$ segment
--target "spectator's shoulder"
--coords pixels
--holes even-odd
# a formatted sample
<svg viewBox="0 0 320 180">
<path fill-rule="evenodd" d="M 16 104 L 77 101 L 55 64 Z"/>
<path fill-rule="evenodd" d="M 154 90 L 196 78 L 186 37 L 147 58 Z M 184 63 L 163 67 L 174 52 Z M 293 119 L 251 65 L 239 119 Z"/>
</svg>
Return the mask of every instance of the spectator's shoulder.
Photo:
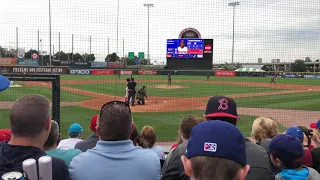
<svg viewBox="0 0 320 180">
<path fill-rule="evenodd" d="M 154 159 L 158 161 L 159 161 L 159 159 L 156 153 L 154 153 L 154 151 L 150 149 L 146 149 L 140 148 L 136 150 L 139 151 L 140 157 L 146 159 Z"/>
<path fill-rule="evenodd" d="M 52 166 L 53 180 L 67 180 L 69 175 L 68 169 L 64 161 L 59 158 L 55 157 L 52 157 Z"/>
</svg>

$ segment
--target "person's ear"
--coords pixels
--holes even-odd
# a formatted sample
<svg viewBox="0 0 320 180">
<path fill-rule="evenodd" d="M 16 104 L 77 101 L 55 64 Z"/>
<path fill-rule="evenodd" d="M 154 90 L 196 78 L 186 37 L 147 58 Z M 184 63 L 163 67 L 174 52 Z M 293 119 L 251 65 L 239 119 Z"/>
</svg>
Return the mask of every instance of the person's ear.
<svg viewBox="0 0 320 180">
<path fill-rule="evenodd" d="M 246 177 L 250 170 L 250 166 L 248 165 L 246 165 L 244 166 L 239 169 L 237 174 L 235 180 L 245 180 Z"/>
<path fill-rule="evenodd" d="M 181 157 L 181 160 L 183 164 L 185 172 L 185 174 L 191 178 L 193 177 L 192 169 L 191 165 L 191 161 L 185 156 L 183 154 Z"/>
<path fill-rule="evenodd" d="M 45 129 L 46 131 L 50 131 L 51 129 L 51 118 L 49 118 L 46 123 L 45 125 Z"/>
</svg>

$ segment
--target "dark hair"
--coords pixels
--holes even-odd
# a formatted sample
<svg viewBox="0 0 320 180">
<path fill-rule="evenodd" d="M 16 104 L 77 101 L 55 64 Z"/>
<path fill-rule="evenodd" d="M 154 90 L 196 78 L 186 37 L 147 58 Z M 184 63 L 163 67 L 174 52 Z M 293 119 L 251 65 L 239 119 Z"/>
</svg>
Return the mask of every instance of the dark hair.
<svg viewBox="0 0 320 180">
<path fill-rule="evenodd" d="M 204 120 L 198 117 L 196 117 L 189 115 L 190 116 L 186 116 L 182 121 L 180 125 L 180 132 L 181 132 L 183 137 L 187 139 L 189 139 L 190 135 L 191 135 L 191 131 L 194 126 L 202 121 L 204 121 Z"/>
<path fill-rule="evenodd" d="M 69 134 L 69 137 L 72 138 L 76 138 L 81 134 Z"/>
<path fill-rule="evenodd" d="M 59 136 L 59 126 L 57 122 L 53 120 L 51 120 L 51 129 L 48 137 L 46 143 L 45 141 L 44 147 L 48 148 L 53 146 L 53 145 L 57 144 Z"/>
<path fill-rule="evenodd" d="M 156 141 L 156 133 L 153 127 L 149 126 L 144 126 L 141 131 L 141 136 L 147 141 L 149 149 L 150 147 L 151 149 L 154 145 Z"/>
<path fill-rule="evenodd" d="M 130 137 L 130 138 L 133 142 L 133 143 L 136 147 L 137 145 L 142 147 L 143 148 L 149 148 L 147 141 L 140 135 L 135 125 L 133 123 L 132 127 L 132 131 Z"/>
<path fill-rule="evenodd" d="M 215 117 L 213 118 L 208 118 L 208 122 L 210 120 L 219 120 L 223 121 L 228 122 L 236 126 L 237 122 L 237 119 L 226 117 Z"/>
<path fill-rule="evenodd" d="M 128 106 L 128 105 L 123 102 L 119 103 L 115 102 L 116 103 L 111 103 L 104 105 L 99 118 L 99 125 L 98 127 L 100 135 L 101 140 L 108 141 L 112 141 L 127 140 L 130 138 L 132 122 L 132 118 L 130 110 Z"/>
<path fill-rule="evenodd" d="M 41 95 L 25 95 L 15 101 L 11 108 L 10 113 L 10 124 L 13 135 L 23 137 L 34 137 L 38 136 L 44 130 L 45 126 L 48 121 L 50 117 L 50 101 L 45 97 Z"/>
<path fill-rule="evenodd" d="M 131 81 L 134 81 L 134 78 L 131 78 Z"/>
<path fill-rule="evenodd" d="M 218 180 L 225 180 L 234 179 L 242 165 L 235 162 L 231 160 L 217 157 L 201 156 L 198 156 L 190 158 L 192 171 L 195 179 L 208 180 L 213 180 L 211 179 Z"/>
</svg>

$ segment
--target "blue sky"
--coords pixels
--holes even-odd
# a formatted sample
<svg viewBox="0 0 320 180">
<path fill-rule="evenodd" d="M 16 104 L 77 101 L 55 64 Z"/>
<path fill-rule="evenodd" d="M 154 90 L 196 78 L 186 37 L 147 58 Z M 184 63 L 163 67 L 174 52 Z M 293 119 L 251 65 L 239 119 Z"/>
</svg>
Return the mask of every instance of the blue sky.
<svg viewBox="0 0 320 180">
<path fill-rule="evenodd" d="M 119 0 L 120 4 L 118 53 L 122 56 L 123 45 L 122 38 L 125 43 L 124 49 L 125 54 L 133 50 L 136 54 L 140 51 L 147 51 L 147 9 L 143 7 L 143 3 L 153 3 L 154 7 L 150 9 L 150 55 L 152 60 L 159 62 L 165 60 L 166 48 L 166 39 L 177 38 L 181 30 L 188 27 L 193 27 L 199 30 L 203 38 L 214 38 L 214 63 L 231 62 L 232 32 L 232 8 L 228 6 L 229 0 Z M 268 62 L 275 58 L 279 58 L 283 61 L 290 61 L 308 56 L 313 60 L 320 58 L 320 4 L 318 0 L 243 0 L 236 9 L 235 42 L 235 62 L 256 62 L 260 56 L 264 62 Z M 92 36 L 92 51 L 96 56 L 98 60 L 103 60 L 108 51 L 107 41 L 109 37 L 110 52 L 117 52 L 116 24 L 117 0 L 51 0 L 52 12 L 52 42 L 55 46 L 55 51 L 58 51 L 58 32 L 61 32 L 61 50 L 71 52 L 71 34 L 74 34 L 74 52 L 84 53 L 89 51 L 89 36 Z M 0 45 L 7 47 L 16 47 L 15 27 L 19 27 L 19 47 L 37 48 L 37 29 L 40 29 L 40 37 L 43 41 L 43 50 L 49 50 L 48 0 L 0 0 Z"/>
</svg>

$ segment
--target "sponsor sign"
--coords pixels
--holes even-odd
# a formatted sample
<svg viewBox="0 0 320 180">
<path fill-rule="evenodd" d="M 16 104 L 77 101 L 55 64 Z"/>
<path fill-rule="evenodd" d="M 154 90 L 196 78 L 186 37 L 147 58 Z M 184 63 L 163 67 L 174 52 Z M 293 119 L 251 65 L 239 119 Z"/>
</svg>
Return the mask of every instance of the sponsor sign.
<svg viewBox="0 0 320 180">
<path fill-rule="evenodd" d="M 38 58 L 38 54 L 37 53 L 33 53 L 32 55 L 32 59 L 35 60 L 39 59 Z"/>
<path fill-rule="evenodd" d="M 92 70 L 92 74 L 95 75 L 114 75 L 114 70 Z"/>
<path fill-rule="evenodd" d="M 215 76 L 236 76 L 236 72 L 234 71 L 215 71 Z"/>
<path fill-rule="evenodd" d="M 304 75 L 288 74 L 284 74 L 280 77 L 285 78 L 304 78 Z"/>
<path fill-rule="evenodd" d="M 70 65 L 70 61 L 60 61 L 60 65 Z"/>
<path fill-rule="evenodd" d="M 24 59 L 18 59 L 17 64 L 17 65 L 30 66 L 39 66 L 39 61 L 38 60 Z"/>
<path fill-rule="evenodd" d="M 320 79 L 320 75 L 304 75 L 305 78 L 318 79 Z"/>
<path fill-rule="evenodd" d="M 17 65 L 17 59 L 15 58 L 0 58 L 0 66 L 9 65 Z"/>
<path fill-rule="evenodd" d="M 107 68 L 108 63 L 106 62 L 91 62 L 91 68 Z"/>
<path fill-rule="evenodd" d="M 0 74 L 10 73 L 12 68 L 9 66 L 0 66 Z"/>
<path fill-rule="evenodd" d="M 157 71 L 153 70 L 139 70 L 138 73 L 140 75 L 157 75 Z"/>
<path fill-rule="evenodd" d="M 71 71 L 70 69 L 70 74 L 79 75 L 90 75 L 91 74 L 91 70 L 86 69 L 88 70 L 80 69 L 72 69 Z"/>
<path fill-rule="evenodd" d="M 23 48 L 19 48 L 18 51 L 18 58 L 24 58 L 25 54 L 25 49 Z"/>
<path fill-rule="evenodd" d="M 10 68 L 10 73 L 29 73 L 46 74 L 66 74 L 67 70 L 67 67 L 27 67 L 15 66 Z"/>
<path fill-rule="evenodd" d="M 70 67 L 87 69 L 91 68 L 91 62 L 71 62 Z"/>
<path fill-rule="evenodd" d="M 125 71 L 121 70 L 120 73 L 122 75 L 132 75 L 132 71 Z"/>
<path fill-rule="evenodd" d="M 212 53 L 212 45 L 210 44 L 206 44 L 204 48 L 204 53 Z"/>
<path fill-rule="evenodd" d="M 124 68 L 124 64 L 116 62 L 108 62 L 108 68 L 111 69 L 120 68 Z"/>
</svg>

